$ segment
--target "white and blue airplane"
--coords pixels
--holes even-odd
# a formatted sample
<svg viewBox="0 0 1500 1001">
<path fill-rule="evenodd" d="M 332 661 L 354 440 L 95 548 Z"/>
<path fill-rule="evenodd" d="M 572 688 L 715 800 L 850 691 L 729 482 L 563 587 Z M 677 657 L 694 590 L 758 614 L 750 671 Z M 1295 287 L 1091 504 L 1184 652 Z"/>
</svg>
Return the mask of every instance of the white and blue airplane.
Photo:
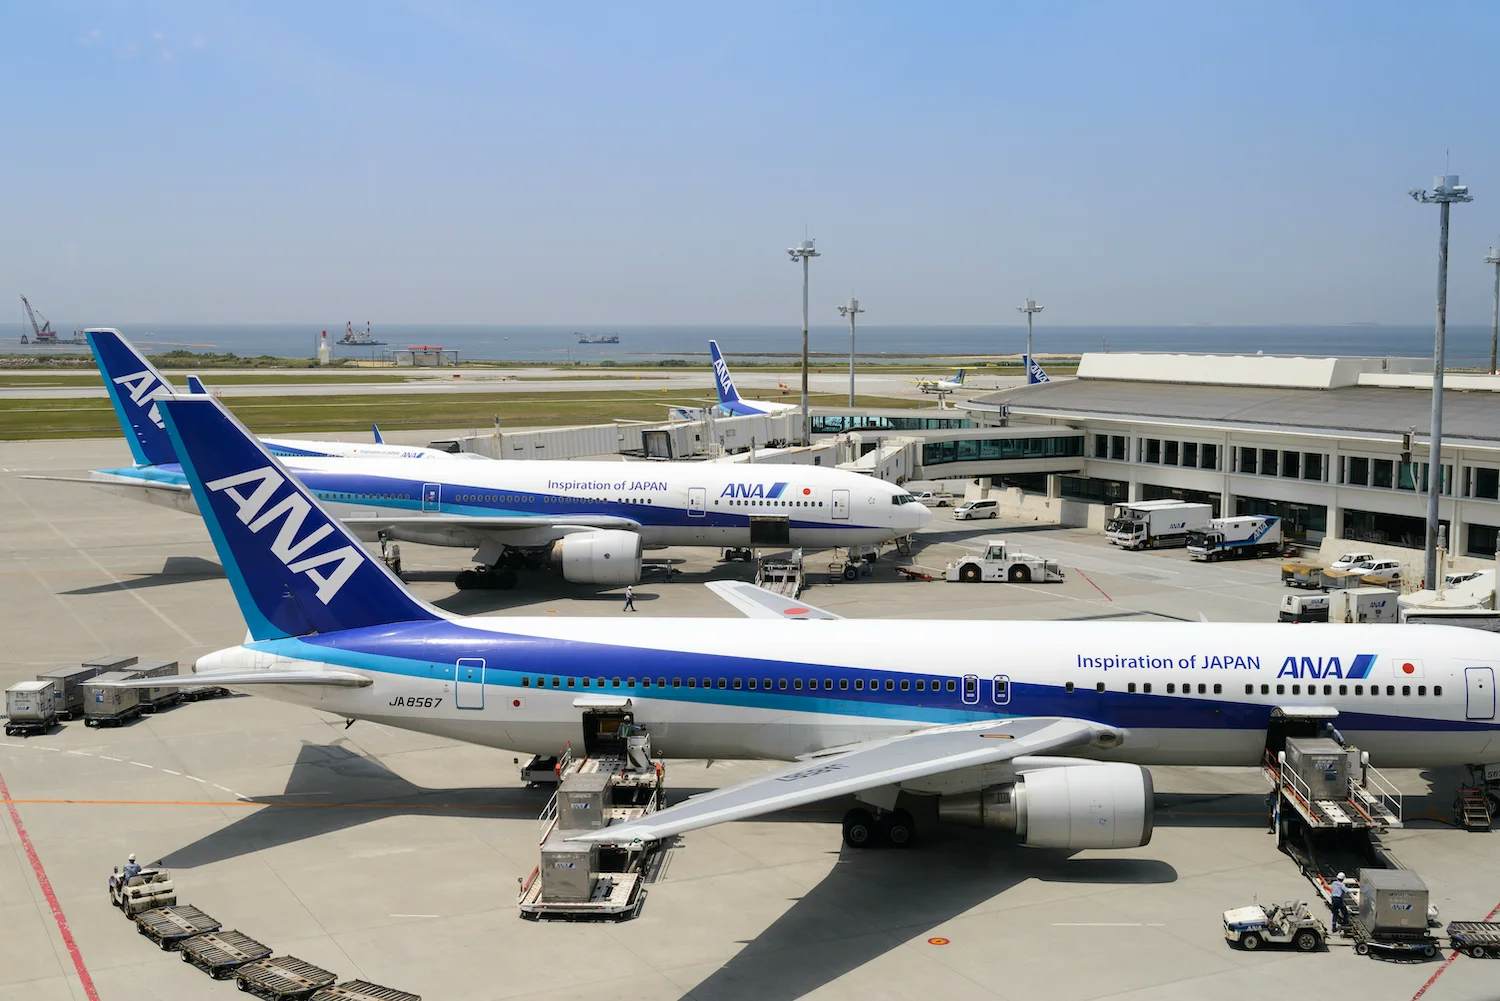
<svg viewBox="0 0 1500 1001">
<path fill-rule="evenodd" d="M 1033 385 L 1051 382 L 1050 378 L 1038 361 L 1029 356 L 1025 356 L 1025 364 L 1027 375 L 1027 385 Z"/>
<path fill-rule="evenodd" d="M 717 416 L 740 416 L 767 415 L 799 410 L 801 405 L 776 402 L 744 400 L 739 393 L 716 340 L 710 339 L 709 344 L 711 364 L 718 401 L 714 409 Z M 700 420 L 705 417 L 705 408 L 691 408 L 673 407 L 670 412 L 675 419 Z"/>
<path fill-rule="evenodd" d="M 940 379 L 918 380 L 917 385 L 922 393 L 949 394 L 962 390 L 966 373 L 965 368 L 959 368 L 951 379 Z"/>
<path fill-rule="evenodd" d="M 179 397 L 160 403 L 165 422 L 249 630 L 245 642 L 200 658 L 185 686 L 227 686 L 335 714 L 498 748 L 554 755 L 568 743 L 587 747 L 590 722 L 603 712 L 647 730 L 657 751 L 681 758 L 780 759 L 794 763 L 761 777 L 689 800 L 634 821 L 579 835 L 584 840 L 630 844 L 850 794 L 858 803 L 843 819 L 848 844 L 910 843 L 915 832 L 909 797 L 935 797 L 938 817 L 1017 832 L 1023 845 L 1069 848 L 1121 848 L 1146 844 L 1153 830 L 1153 786 L 1147 765 L 1257 766 L 1277 716 L 1337 717 L 1338 728 L 1382 766 L 1431 767 L 1491 761 L 1500 756 L 1495 689 L 1500 637 L 1476 630 L 1428 626 L 1165 623 L 845 620 L 740 583 L 716 585 L 750 619 L 461 617 L 420 602 L 271 454 L 211 397 Z M 950 656 L 934 658 L 931 636 L 941 634 Z"/>
<path fill-rule="evenodd" d="M 264 438 L 266 448 L 287 462 L 314 494 L 364 540 L 377 543 L 398 568 L 400 555 L 385 544 L 404 542 L 475 549 L 476 568 L 457 575 L 458 587 L 514 587 L 518 568 L 550 565 L 572 583 L 618 586 L 640 580 L 642 549 L 671 546 L 828 548 L 875 545 L 917 532 L 932 518 L 907 490 L 860 473 L 804 465 L 523 460 L 469 461 L 443 453 L 416 457 L 313 454 L 320 442 Z M 160 413 L 160 400 L 171 391 L 123 338 L 90 334 L 117 415 L 136 462 L 133 466 L 93 470 L 88 482 L 123 492 L 128 496 L 190 512 L 197 507 Z"/>
</svg>

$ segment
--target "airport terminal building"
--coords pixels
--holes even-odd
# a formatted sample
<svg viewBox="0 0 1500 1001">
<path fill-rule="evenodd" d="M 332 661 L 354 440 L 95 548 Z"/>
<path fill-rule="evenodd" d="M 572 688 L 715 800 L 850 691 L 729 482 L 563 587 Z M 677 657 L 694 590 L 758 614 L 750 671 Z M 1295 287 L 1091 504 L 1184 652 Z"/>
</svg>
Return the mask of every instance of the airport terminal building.
<svg viewBox="0 0 1500 1001">
<path fill-rule="evenodd" d="M 979 424 L 1004 425 L 1013 433 L 1039 424 L 1079 434 L 1081 455 L 1041 476 L 998 475 L 992 482 L 1018 488 L 1028 503 L 1041 493 L 1066 524 L 1094 524 L 1111 503 L 1172 498 L 1211 503 L 1217 515 L 1273 514 L 1283 516 L 1289 536 L 1315 543 L 1327 538 L 1420 548 L 1424 535 L 1430 415 L 1430 363 L 1417 359 L 1125 354 L 1084 355 L 1077 378 L 1005 390 L 956 404 Z M 1454 555 L 1493 558 L 1500 540 L 1500 377 L 1450 374 L 1445 394 L 1441 515 Z"/>
</svg>

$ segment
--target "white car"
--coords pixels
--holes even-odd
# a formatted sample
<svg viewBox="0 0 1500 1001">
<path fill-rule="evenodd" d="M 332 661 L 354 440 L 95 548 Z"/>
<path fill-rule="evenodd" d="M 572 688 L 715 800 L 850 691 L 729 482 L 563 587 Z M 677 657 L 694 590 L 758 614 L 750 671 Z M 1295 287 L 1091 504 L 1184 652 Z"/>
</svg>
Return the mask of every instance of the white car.
<svg viewBox="0 0 1500 1001">
<path fill-rule="evenodd" d="M 966 501 L 954 509 L 953 516 L 954 520 L 965 520 L 994 519 L 998 518 L 998 503 L 993 500 L 978 500 L 974 501 Z"/>
<path fill-rule="evenodd" d="M 1344 570 L 1364 567 L 1374 563 L 1376 558 L 1371 553 L 1349 552 L 1341 555 L 1329 565 L 1329 569 L 1338 570 Z"/>
<path fill-rule="evenodd" d="M 930 491 L 917 492 L 913 494 L 916 500 L 925 505 L 931 507 L 946 507 L 950 505 L 949 498 L 945 495 L 940 494 Z"/>
</svg>

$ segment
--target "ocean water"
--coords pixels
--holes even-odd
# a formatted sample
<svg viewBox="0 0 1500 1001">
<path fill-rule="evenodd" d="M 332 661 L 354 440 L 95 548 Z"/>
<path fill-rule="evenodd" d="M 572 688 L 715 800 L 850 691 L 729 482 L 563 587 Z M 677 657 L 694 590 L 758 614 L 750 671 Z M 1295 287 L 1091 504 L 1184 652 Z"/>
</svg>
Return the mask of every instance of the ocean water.
<svg viewBox="0 0 1500 1001">
<path fill-rule="evenodd" d="M 573 328 L 551 326 L 453 325 L 375 325 L 374 335 L 388 344 L 383 347 L 332 347 L 336 357 L 381 357 L 386 350 L 418 343 L 456 349 L 463 360 L 506 360 L 561 363 L 612 359 L 622 364 L 676 358 L 692 361 L 706 359 L 708 338 L 714 337 L 729 358 L 772 360 L 794 357 L 800 352 L 800 329 L 793 326 L 633 326 Z M 1037 354 L 1125 351 L 1356 355 L 1431 358 L 1433 333 L 1431 326 L 1047 326 L 1037 327 L 1035 342 Z M 317 324 L 144 324 L 121 327 L 136 344 L 151 352 L 181 349 L 299 357 L 313 356 L 321 327 Z M 857 353 L 868 363 L 994 354 L 1017 354 L 1025 349 L 1024 326 L 869 326 L 859 328 Z M 1489 361 L 1489 326 L 1452 326 L 1447 331 L 1447 360 L 1450 367 L 1486 367 Z M 827 324 L 810 331 L 811 352 L 833 358 L 848 357 L 848 326 Z M 21 346 L 19 323 L 0 324 L 0 351 L 54 353 L 80 349 Z M 578 334 L 619 334 L 619 345 L 579 345 Z M 342 324 L 328 327 L 330 342 L 342 335 Z"/>
</svg>

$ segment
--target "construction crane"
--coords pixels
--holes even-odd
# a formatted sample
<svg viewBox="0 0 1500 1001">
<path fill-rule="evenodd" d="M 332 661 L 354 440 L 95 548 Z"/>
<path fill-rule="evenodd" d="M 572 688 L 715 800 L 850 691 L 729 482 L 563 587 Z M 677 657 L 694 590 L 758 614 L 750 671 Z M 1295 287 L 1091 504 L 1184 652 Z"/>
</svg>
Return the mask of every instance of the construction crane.
<svg viewBox="0 0 1500 1001">
<path fill-rule="evenodd" d="M 21 294 L 20 298 L 28 321 L 32 331 L 32 337 L 29 339 L 23 328 L 21 343 L 25 344 L 30 343 L 32 339 L 39 344 L 57 344 L 57 332 L 52 328 L 51 321 L 42 316 L 42 322 L 38 325 L 38 311 L 35 311 L 25 296 Z"/>
</svg>

